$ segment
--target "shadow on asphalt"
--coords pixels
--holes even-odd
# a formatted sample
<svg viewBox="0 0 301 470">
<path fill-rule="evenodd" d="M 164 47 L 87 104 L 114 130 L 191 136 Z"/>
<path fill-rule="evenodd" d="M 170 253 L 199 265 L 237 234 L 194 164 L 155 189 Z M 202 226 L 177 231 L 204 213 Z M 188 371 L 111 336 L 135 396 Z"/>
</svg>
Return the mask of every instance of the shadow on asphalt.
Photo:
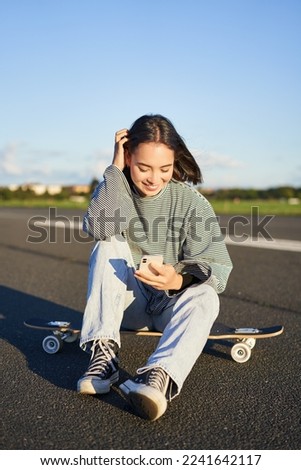
<svg viewBox="0 0 301 470">
<path fill-rule="evenodd" d="M 56 354 L 46 354 L 42 347 L 42 341 L 49 332 L 27 328 L 24 324 L 25 319 L 33 317 L 71 322 L 75 328 L 80 328 L 82 321 L 82 312 L 55 303 L 5 286 L 0 286 L 0 337 L 19 351 L 25 359 L 29 370 L 38 377 L 64 390 L 76 391 L 76 384 L 78 379 L 86 369 L 89 359 L 88 355 L 79 348 L 78 341 L 71 343 L 64 343 L 62 350 Z M 119 384 L 133 376 L 120 367 L 120 382 L 112 387 L 112 393 L 98 397 L 80 396 L 80 400 L 101 400 L 110 405 L 132 414 L 132 410 L 126 403 L 118 387 Z M 230 355 L 225 352 L 224 346 L 230 344 L 226 341 L 217 341 L 208 340 L 203 353 L 232 361 Z M 12 358 L 12 363 L 20 360 Z M 223 346 L 220 351 L 218 346 Z M 21 367 L 16 364 L 16 368 Z"/>
<path fill-rule="evenodd" d="M 0 335 L 2 339 L 17 348 L 24 356 L 27 362 L 29 369 L 43 378 L 60 387 L 73 389 L 69 381 L 74 367 L 77 370 L 84 368 L 87 360 L 86 354 L 81 352 L 77 343 L 64 343 L 63 351 L 68 349 L 68 355 L 60 353 L 52 355 L 45 353 L 42 348 L 42 339 L 47 336 L 47 332 L 29 329 L 23 324 L 25 320 L 31 317 L 36 317 L 49 319 L 70 321 L 76 327 L 80 327 L 82 320 L 82 312 L 60 305 L 50 301 L 3 286 L 0 286 Z"/>
<path fill-rule="evenodd" d="M 34 374 L 60 388 L 76 392 L 76 384 L 78 379 L 86 369 L 90 357 L 79 348 L 78 341 L 71 343 L 64 343 L 62 350 L 55 354 L 47 354 L 42 348 L 42 341 L 48 332 L 28 328 L 24 325 L 24 321 L 31 317 L 68 321 L 76 328 L 80 328 L 82 321 L 82 312 L 52 302 L 5 286 L 0 286 L 0 337 L 19 351 L 26 360 L 28 369 Z M 112 388 L 113 393 L 101 396 L 80 396 L 80 400 L 101 400 L 110 405 L 132 414 L 131 410 L 127 405 L 116 383 Z M 120 384 L 133 376 L 120 367 Z M 18 369 L 19 365 L 15 364 L 20 359 L 12 359 L 12 363 Z"/>
</svg>

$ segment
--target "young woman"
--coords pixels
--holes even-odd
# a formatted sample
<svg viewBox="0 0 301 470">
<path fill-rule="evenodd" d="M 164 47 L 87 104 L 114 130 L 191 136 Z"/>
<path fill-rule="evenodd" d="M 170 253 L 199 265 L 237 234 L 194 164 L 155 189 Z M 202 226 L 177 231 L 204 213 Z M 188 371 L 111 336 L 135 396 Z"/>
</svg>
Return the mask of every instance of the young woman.
<svg viewBox="0 0 301 470">
<path fill-rule="evenodd" d="M 179 393 L 185 380 L 203 349 L 212 326 L 219 312 L 219 295 L 225 288 L 232 266 L 216 217 L 210 204 L 192 185 L 202 181 L 201 171 L 192 155 L 170 121 L 161 115 L 146 115 L 137 119 L 129 130 L 123 129 L 115 133 L 115 148 L 113 162 L 105 171 L 103 180 L 95 190 L 84 219 L 84 230 L 98 240 L 91 254 L 87 303 L 84 315 L 80 347 L 91 352 L 91 358 L 87 371 L 78 381 L 79 393 L 96 394 L 108 393 L 112 384 L 119 380 L 118 367 L 118 350 L 120 346 L 120 329 L 141 330 L 155 330 L 163 333 L 156 349 L 145 364 L 137 370 L 137 377 L 121 384 L 120 388 L 138 415 L 146 419 L 155 420 L 164 414 L 168 402 Z M 152 261 L 149 271 L 138 269 L 141 258 L 146 255 L 163 255 L 163 265 Z"/>
</svg>

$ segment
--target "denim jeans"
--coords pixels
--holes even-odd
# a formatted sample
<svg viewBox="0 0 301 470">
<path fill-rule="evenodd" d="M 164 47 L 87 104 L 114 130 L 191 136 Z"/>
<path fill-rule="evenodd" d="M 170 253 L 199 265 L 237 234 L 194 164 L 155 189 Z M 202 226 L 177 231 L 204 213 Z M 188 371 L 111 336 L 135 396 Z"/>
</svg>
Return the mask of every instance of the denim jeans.
<svg viewBox="0 0 301 470">
<path fill-rule="evenodd" d="M 158 366 L 165 370 L 172 379 L 174 384 L 172 396 L 176 396 L 180 391 L 186 378 L 203 349 L 205 345 L 211 328 L 219 312 L 219 297 L 213 288 L 205 283 L 193 285 L 180 293 L 170 297 L 163 291 L 150 290 L 146 285 L 136 279 L 133 274 L 135 269 L 129 245 L 121 235 L 113 237 L 108 241 L 98 241 L 90 256 L 87 302 L 84 314 L 80 345 L 83 349 L 87 349 L 95 340 L 104 339 L 112 339 L 120 346 L 120 329 L 141 330 L 155 330 L 163 333 L 155 350 L 144 366 L 137 370 L 137 374 L 149 369 Z M 162 305 L 162 310 L 155 307 Z M 152 309 L 148 309 L 151 303 Z"/>
</svg>

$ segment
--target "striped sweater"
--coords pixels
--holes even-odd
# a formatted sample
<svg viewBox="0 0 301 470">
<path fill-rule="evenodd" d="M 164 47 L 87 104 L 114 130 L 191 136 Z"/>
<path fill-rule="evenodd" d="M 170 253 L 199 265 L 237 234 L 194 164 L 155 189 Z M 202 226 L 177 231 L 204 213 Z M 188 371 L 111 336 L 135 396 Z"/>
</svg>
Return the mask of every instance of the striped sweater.
<svg viewBox="0 0 301 470">
<path fill-rule="evenodd" d="M 189 274 L 210 285 L 219 293 L 225 289 L 232 265 L 215 213 L 207 199 L 194 188 L 187 184 L 172 179 L 158 195 L 143 197 L 137 194 L 130 184 L 124 173 L 115 166 L 111 164 L 104 173 L 104 180 L 98 185 L 93 194 L 86 214 L 84 218 L 84 230 L 97 240 L 103 240 L 119 234 L 126 239 L 130 247 L 136 268 L 143 254 L 162 254 L 164 258 L 164 263 L 172 264 L 178 273 Z"/>
</svg>

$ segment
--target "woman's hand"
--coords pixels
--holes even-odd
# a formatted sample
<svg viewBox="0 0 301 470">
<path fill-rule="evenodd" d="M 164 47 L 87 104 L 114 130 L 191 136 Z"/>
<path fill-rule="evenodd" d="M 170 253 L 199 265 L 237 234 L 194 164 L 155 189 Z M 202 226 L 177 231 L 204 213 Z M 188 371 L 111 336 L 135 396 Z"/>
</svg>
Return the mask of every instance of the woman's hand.
<svg viewBox="0 0 301 470">
<path fill-rule="evenodd" d="M 134 276 L 142 282 L 151 286 L 159 290 L 178 290 L 182 287 L 183 277 L 176 272 L 173 266 L 169 264 L 165 264 L 161 265 L 153 262 L 149 265 L 156 274 L 145 274 L 138 270 L 135 272 Z"/>
<path fill-rule="evenodd" d="M 122 172 L 125 167 L 126 165 L 125 156 L 124 143 L 128 141 L 127 134 L 128 136 L 128 131 L 127 129 L 123 129 L 118 131 L 115 134 L 115 143 L 114 152 L 113 165 L 117 166 Z"/>
</svg>

